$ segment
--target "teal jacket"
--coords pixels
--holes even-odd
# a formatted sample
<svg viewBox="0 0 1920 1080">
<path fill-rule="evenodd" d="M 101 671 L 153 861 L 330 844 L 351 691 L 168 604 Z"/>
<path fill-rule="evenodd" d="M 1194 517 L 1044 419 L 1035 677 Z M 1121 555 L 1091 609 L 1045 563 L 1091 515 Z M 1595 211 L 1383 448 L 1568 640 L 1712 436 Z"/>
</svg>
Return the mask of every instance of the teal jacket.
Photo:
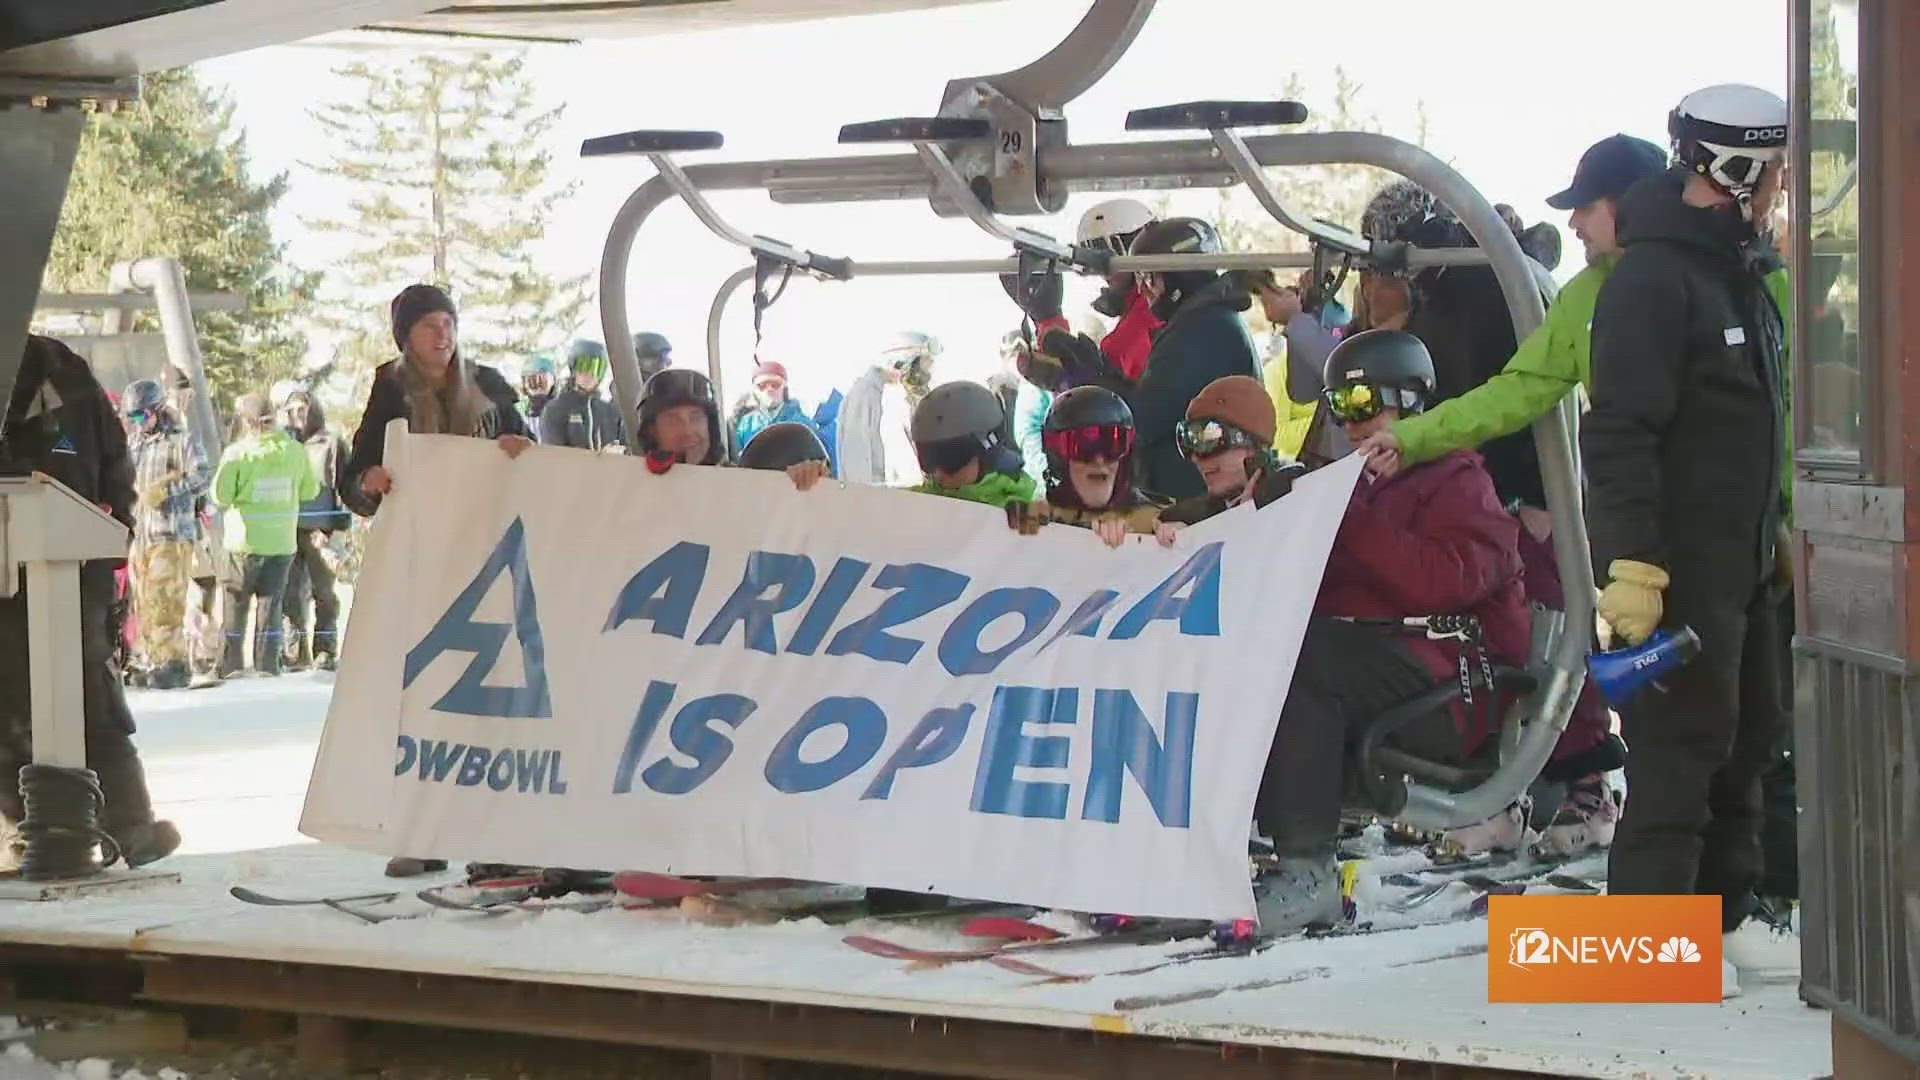
<svg viewBox="0 0 1920 1080">
<path fill-rule="evenodd" d="M 321 487 L 305 448 L 279 429 L 272 429 L 243 438 L 224 451 L 213 481 L 212 500 L 226 511 L 224 521 L 225 550 L 235 553 L 266 556 L 293 555 L 300 504 L 317 496 Z"/>
</svg>

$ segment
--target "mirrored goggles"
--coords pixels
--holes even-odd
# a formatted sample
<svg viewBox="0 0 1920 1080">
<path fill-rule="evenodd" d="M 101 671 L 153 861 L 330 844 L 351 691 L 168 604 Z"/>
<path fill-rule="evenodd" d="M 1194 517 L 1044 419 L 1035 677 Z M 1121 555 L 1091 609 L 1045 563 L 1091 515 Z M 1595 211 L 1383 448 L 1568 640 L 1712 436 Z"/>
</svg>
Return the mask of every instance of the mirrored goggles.
<svg viewBox="0 0 1920 1080">
<path fill-rule="evenodd" d="M 1397 387 L 1386 387 L 1365 383 L 1351 383 L 1326 390 L 1324 396 L 1332 416 L 1339 423 L 1361 423 L 1378 416 L 1384 408 L 1392 407 L 1405 411 L 1415 408 L 1419 402 L 1419 394 L 1414 390 Z"/>
<path fill-rule="evenodd" d="M 1217 419 L 1191 419 L 1180 422 L 1175 428 L 1176 442 L 1182 454 L 1189 458 L 1204 458 L 1235 448 L 1261 449 L 1259 440 L 1243 430 Z"/>
<path fill-rule="evenodd" d="M 1069 461 L 1082 461 L 1100 458 L 1116 462 L 1128 455 L 1133 448 L 1135 433 L 1132 427 L 1121 425 L 1089 425 L 1076 428 L 1046 431 L 1043 435 L 1043 446 L 1046 451 Z"/>
<path fill-rule="evenodd" d="M 981 438 L 974 436 L 963 436 L 915 445 L 917 460 L 924 473 L 953 473 L 965 468 L 969 463 L 981 457 L 985 448 Z"/>
</svg>

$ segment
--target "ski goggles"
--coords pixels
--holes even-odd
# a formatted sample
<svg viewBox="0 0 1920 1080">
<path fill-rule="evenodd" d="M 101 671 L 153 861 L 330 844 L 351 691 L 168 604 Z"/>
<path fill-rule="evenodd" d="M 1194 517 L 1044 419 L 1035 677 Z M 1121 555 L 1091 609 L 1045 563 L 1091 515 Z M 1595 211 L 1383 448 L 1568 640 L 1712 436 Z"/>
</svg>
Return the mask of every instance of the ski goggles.
<svg viewBox="0 0 1920 1080">
<path fill-rule="evenodd" d="M 1352 383 L 1325 390 L 1324 396 L 1332 416 L 1339 423 L 1361 423 L 1378 416 L 1384 408 L 1413 409 L 1420 399 L 1415 391 L 1398 387 L 1386 387 L 1365 383 Z"/>
<path fill-rule="evenodd" d="M 1182 455 L 1191 459 L 1205 458 L 1236 448 L 1255 450 L 1262 448 L 1258 439 L 1240 428 L 1220 420 L 1200 418 L 1181 421 L 1175 428 L 1176 442 Z"/>
<path fill-rule="evenodd" d="M 570 371 L 576 376 L 598 379 L 604 377 L 608 369 L 608 360 L 605 356 L 591 355 L 575 358 L 570 365 Z"/>
<path fill-rule="evenodd" d="M 926 473 L 953 473 L 962 470 L 970 463 L 980 458 L 986 449 L 986 441 L 979 436 L 962 436 L 932 442 L 915 444 L 916 456 L 922 471 Z"/>
<path fill-rule="evenodd" d="M 1048 452 L 1070 461 L 1082 461 L 1100 458 L 1115 462 L 1127 456 L 1133 448 L 1135 432 L 1132 427 L 1121 425 L 1088 425 L 1075 428 L 1045 431 L 1043 435 L 1043 447 Z"/>
<path fill-rule="evenodd" d="M 134 409 L 125 414 L 126 421 L 135 426 L 145 426 L 151 415 L 150 411 L 146 409 Z"/>
</svg>

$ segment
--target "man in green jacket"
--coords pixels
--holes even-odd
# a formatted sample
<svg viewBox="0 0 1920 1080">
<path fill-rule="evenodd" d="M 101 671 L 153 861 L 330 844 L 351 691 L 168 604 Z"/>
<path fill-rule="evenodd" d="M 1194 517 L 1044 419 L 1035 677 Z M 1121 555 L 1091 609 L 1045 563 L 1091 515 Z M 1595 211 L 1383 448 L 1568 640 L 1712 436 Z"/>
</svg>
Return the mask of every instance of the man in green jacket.
<svg viewBox="0 0 1920 1080">
<path fill-rule="evenodd" d="M 1576 387 L 1591 388 L 1590 332 L 1598 296 L 1621 252 L 1615 236 L 1616 201 L 1633 183 L 1665 172 L 1666 153 L 1647 141 L 1617 134 L 1594 145 L 1582 156 L 1572 186 L 1546 201 L 1556 209 L 1572 211 L 1570 226 L 1585 246 L 1588 265 L 1563 286 L 1540 327 L 1523 342 L 1501 372 L 1476 389 L 1372 435 L 1355 449 L 1367 456 L 1369 469 L 1384 476 L 1519 430 L 1536 421 Z M 1789 732 L 1778 751 L 1776 764 L 1765 778 L 1767 822 L 1763 890 L 1769 898 L 1797 898 L 1794 777 Z M 1777 267 L 1765 279 L 1785 325 L 1791 328 L 1791 293 L 1785 269 Z M 1529 530 L 1544 541 L 1551 527 L 1546 508 L 1522 507 L 1519 515 Z M 1793 635 L 1793 603 L 1791 589 L 1783 590 L 1781 621 L 1784 650 Z M 1789 454 L 1782 477 L 1783 496 L 1791 507 L 1792 463 Z M 1789 657 L 1781 666 L 1784 681 L 1792 678 Z M 1783 686 L 1784 701 L 1792 701 L 1791 686 Z"/>
<path fill-rule="evenodd" d="M 212 498 L 225 512 L 224 620 L 225 640 L 219 675 L 225 679 L 241 672 L 250 603 L 256 635 L 253 660 L 255 670 L 264 675 L 278 675 L 281 650 L 280 632 L 282 596 L 295 549 L 300 504 L 317 496 L 321 488 L 305 449 L 277 426 L 273 406 L 265 396 L 249 393 L 235 405 L 243 437 L 226 449 L 214 477 Z"/>
</svg>

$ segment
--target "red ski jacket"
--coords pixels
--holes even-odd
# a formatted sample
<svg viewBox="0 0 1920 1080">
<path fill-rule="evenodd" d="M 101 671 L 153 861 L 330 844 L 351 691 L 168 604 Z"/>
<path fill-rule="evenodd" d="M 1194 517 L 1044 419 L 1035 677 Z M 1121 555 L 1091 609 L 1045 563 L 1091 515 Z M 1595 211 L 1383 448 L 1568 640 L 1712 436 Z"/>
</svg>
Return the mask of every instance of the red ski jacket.
<svg viewBox="0 0 1920 1080">
<path fill-rule="evenodd" d="M 1151 303 L 1137 287 L 1129 295 L 1126 306 L 1119 320 L 1100 342 L 1101 352 L 1129 383 L 1137 383 L 1145 368 L 1152 345 L 1151 333 L 1165 324 L 1151 312 Z M 1036 327 L 1034 337 L 1037 342 L 1051 329 L 1057 328 L 1071 332 L 1070 323 L 1063 317 L 1047 320 Z"/>
<path fill-rule="evenodd" d="M 1315 607 L 1315 615 L 1366 618 L 1397 618 L 1471 613 L 1479 618 L 1491 662 L 1525 666 L 1531 637 L 1522 561 L 1518 546 L 1519 521 L 1504 510 L 1477 453 L 1459 451 L 1385 479 L 1360 479 L 1334 542 Z M 1436 641 L 1410 634 L 1402 640 L 1439 681 L 1458 680 L 1459 649 L 1453 641 Z M 1453 713 L 1470 752 L 1484 734 L 1488 713 L 1477 698 L 1471 717 L 1457 705 Z"/>
</svg>

